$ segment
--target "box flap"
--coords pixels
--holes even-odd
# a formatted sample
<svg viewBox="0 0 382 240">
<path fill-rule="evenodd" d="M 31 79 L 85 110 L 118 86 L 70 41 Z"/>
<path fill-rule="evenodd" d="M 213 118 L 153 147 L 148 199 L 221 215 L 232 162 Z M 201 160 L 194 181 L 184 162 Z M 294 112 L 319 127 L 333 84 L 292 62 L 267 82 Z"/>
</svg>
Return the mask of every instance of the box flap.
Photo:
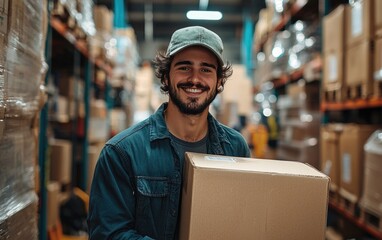
<svg viewBox="0 0 382 240">
<path fill-rule="evenodd" d="M 329 178 L 329 177 L 311 166 L 302 162 L 274 160 L 263 159 L 245 158 L 234 157 L 228 156 L 210 155 L 195 153 L 188 152 L 185 154 L 195 168 L 200 168 L 217 169 L 222 171 L 226 170 L 233 171 L 231 170 L 254 172 L 260 172 L 272 174 L 280 174 L 302 176 L 314 177 L 323 178 Z"/>
</svg>

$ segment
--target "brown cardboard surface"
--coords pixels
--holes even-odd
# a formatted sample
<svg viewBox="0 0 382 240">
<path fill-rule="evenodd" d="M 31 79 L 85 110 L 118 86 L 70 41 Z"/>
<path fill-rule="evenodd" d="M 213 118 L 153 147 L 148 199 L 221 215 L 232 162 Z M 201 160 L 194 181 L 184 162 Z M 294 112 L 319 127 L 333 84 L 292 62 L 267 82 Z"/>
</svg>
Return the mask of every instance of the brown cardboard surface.
<svg viewBox="0 0 382 240">
<path fill-rule="evenodd" d="M 373 72 L 374 78 L 372 79 L 382 81 L 381 77 L 382 73 L 382 37 L 378 39 L 377 38 L 375 42 L 374 55 L 374 67 Z"/>
<path fill-rule="evenodd" d="M 324 55 L 323 74 L 323 82 L 324 90 L 328 90 L 331 91 L 340 89 L 344 87 L 345 71 L 344 60 L 345 62 L 345 54 L 346 53 L 338 51 L 332 50 L 331 51 L 327 51 Z"/>
<path fill-rule="evenodd" d="M 356 4 L 350 5 L 346 8 L 347 13 L 346 14 L 346 19 L 345 23 L 346 27 L 346 31 L 347 47 L 351 47 L 364 41 L 370 41 L 374 36 L 374 0 L 363 0 L 361 1 L 356 1 Z"/>
<path fill-rule="evenodd" d="M 329 178 L 309 165 L 298 162 L 242 158 L 186 153 L 185 172 L 182 200 L 180 239 L 294 239 L 324 239 L 326 223 Z"/>
<path fill-rule="evenodd" d="M 321 171 L 330 177 L 331 181 L 330 182 L 330 187 L 332 191 L 337 192 L 339 188 L 340 184 L 340 159 L 339 144 L 340 132 L 336 129 L 340 128 L 333 125 L 329 124 L 321 126 L 321 136 L 320 140 L 321 140 L 320 148 L 321 152 L 320 156 L 321 158 Z"/>
<path fill-rule="evenodd" d="M 382 16 L 381 12 L 382 6 L 382 1 L 380 0 L 375 0 L 374 14 L 375 20 L 375 32 L 376 36 L 381 37 L 382 37 Z"/>
<path fill-rule="evenodd" d="M 50 162 L 50 180 L 57 181 L 62 184 L 67 184 L 71 183 L 72 161 L 72 143 L 68 140 L 55 139 L 49 143 L 51 149 Z"/>
<path fill-rule="evenodd" d="M 47 228 L 49 229 L 57 226 L 57 224 L 60 219 L 59 210 L 60 204 L 59 199 L 60 189 L 61 185 L 58 182 L 52 181 L 47 183 Z"/>
<path fill-rule="evenodd" d="M 373 58 L 373 54 L 371 50 L 371 41 L 364 41 L 360 43 L 347 50 L 346 57 L 346 86 L 356 86 L 361 84 L 365 84 L 371 88 L 373 87 L 371 83 L 372 81 L 372 70 L 373 66 L 372 62 Z"/>
<path fill-rule="evenodd" d="M 105 6 L 100 5 L 96 5 L 93 9 L 93 13 L 95 26 L 97 30 L 97 31 L 109 33 L 112 33 L 113 29 L 113 21 L 114 15 L 112 11 L 111 11 Z"/>
<path fill-rule="evenodd" d="M 323 22 L 323 52 L 325 53 L 334 51 L 335 52 L 344 52 L 345 46 L 345 33 L 346 27 L 345 29 L 346 13 L 347 13 L 345 4 L 342 4 L 332 11 L 326 16 L 324 17 Z"/>
<path fill-rule="evenodd" d="M 340 194 L 341 195 L 351 201 L 354 202 L 358 201 L 361 197 L 364 172 L 364 152 L 363 147 L 367 140 L 370 136 L 379 126 L 368 125 L 346 124 L 342 133 L 340 137 L 340 151 L 341 171 Z"/>
</svg>

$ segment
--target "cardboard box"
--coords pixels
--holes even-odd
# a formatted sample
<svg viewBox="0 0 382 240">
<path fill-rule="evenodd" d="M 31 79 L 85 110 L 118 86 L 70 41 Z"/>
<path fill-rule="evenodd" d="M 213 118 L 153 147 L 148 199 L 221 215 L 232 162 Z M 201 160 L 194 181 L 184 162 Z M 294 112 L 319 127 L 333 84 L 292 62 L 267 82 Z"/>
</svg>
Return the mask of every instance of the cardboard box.
<svg viewBox="0 0 382 240">
<path fill-rule="evenodd" d="M 329 178 L 309 165 L 297 162 L 253 159 L 191 153 L 186 153 L 182 199 L 180 227 L 180 239 L 273 239 L 289 239 L 300 240 L 313 239 L 324 239 L 327 217 L 328 192 Z"/>
<path fill-rule="evenodd" d="M 345 22 L 346 27 L 347 43 L 347 47 L 351 47 L 364 41 L 370 41 L 374 36 L 374 0 L 363 0 L 359 1 L 355 1 L 355 3 L 350 5 L 347 9 L 346 17 L 347 19 Z"/>
<path fill-rule="evenodd" d="M 346 87 L 356 87 L 362 85 L 362 97 L 367 97 L 373 93 L 373 80 L 372 76 L 373 68 L 373 56 L 372 45 L 370 41 L 364 41 L 348 49 L 346 55 Z"/>
<path fill-rule="evenodd" d="M 381 186 L 382 178 L 382 128 L 374 133 L 368 140 L 364 147 L 365 153 L 365 161 L 364 180 L 363 189 L 364 189 L 361 201 L 361 206 L 373 212 L 377 213 L 378 216 L 382 215 L 382 184 Z"/>
<path fill-rule="evenodd" d="M 332 52 L 327 52 L 324 54 L 323 75 L 323 87 L 325 91 L 332 91 L 337 90 L 344 89 L 345 79 L 345 69 L 344 65 L 345 59 L 345 54 L 344 52 L 334 51 L 330 51 Z"/>
<path fill-rule="evenodd" d="M 319 141 L 317 137 L 312 137 L 306 139 L 302 141 L 298 141 L 292 142 L 280 140 L 278 141 L 277 152 L 277 158 L 280 159 L 290 161 L 296 161 L 308 164 L 318 169 L 320 168 L 319 160 L 320 162 L 319 153 Z"/>
<path fill-rule="evenodd" d="M 47 192 L 47 228 L 50 229 L 54 227 L 56 227 L 59 222 L 60 218 L 59 210 L 60 206 L 59 198 L 61 185 L 60 184 L 60 183 L 53 181 L 51 181 L 47 183 L 47 188 L 46 186 Z"/>
<path fill-rule="evenodd" d="M 62 184 L 67 184 L 71 183 L 72 177 L 72 144 L 70 140 L 55 139 L 49 142 L 50 148 L 50 178 L 49 180 L 58 182 Z"/>
<path fill-rule="evenodd" d="M 380 0 L 375 0 L 374 14 L 375 20 L 375 36 L 378 37 L 382 37 L 382 16 L 381 12 L 382 6 L 382 1 Z"/>
<path fill-rule="evenodd" d="M 374 81 L 378 81 L 382 82 L 382 37 L 378 39 L 377 38 L 375 42 L 374 55 L 374 65 L 373 76 Z"/>
<path fill-rule="evenodd" d="M 339 143 L 340 139 L 340 135 L 343 129 L 343 124 L 329 124 L 327 125 L 322 125 L 321 130 L 321 136 L 320 140 L 321 142 L 320 146 L 321 154 L 320 153 L 321 161 L 321 171 L 325 174 L 329 176 L 331 180 L 330 183 L 330 190 L 333 192 L 338 192 L 340 185 L 340 151 L 339 153 L 340 148 Z"/>
<path fill-rule="evenodd" d="M 335 52 L 344 52 L 345 44 L 345 33 L 346 27 L 345 29 L 346 13 L 347 13 L 346 9 L 347 5 L 342 4 L 332 11 L 326 16 L 324 17 L 323 22 L 323 52 L 326 53 L 334 51 Z"/>
<path fill-rule="evenodd" d="M 340 149 L 341 173 L 340 190 L 339 192 L 341 196 L 354 203 L 359 201 L 361 196 L 362 190 L 363 181 L 364 165 L 364 152 L 363 148 L 367 140 L 370 136 L 379 126 L 372 125 L 346 124 L 340 137 Z"/>
</svg>

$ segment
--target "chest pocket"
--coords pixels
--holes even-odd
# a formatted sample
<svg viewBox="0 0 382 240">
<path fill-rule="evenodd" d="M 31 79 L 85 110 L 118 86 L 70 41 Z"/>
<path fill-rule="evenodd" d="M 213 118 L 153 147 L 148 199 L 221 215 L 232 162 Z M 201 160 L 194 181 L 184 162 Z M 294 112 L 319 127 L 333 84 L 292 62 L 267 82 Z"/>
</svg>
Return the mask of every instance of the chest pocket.
<svg viewBox="0 0 382 240">
<path fill-rule="evenodd" d="M 164 177 L 150 177 L 138 176 L 137 179 L 137 190 L 140 195 L 148 197 L 166 197 L 169 193 L 169 182 L 168 178 Z"/>
</svg>

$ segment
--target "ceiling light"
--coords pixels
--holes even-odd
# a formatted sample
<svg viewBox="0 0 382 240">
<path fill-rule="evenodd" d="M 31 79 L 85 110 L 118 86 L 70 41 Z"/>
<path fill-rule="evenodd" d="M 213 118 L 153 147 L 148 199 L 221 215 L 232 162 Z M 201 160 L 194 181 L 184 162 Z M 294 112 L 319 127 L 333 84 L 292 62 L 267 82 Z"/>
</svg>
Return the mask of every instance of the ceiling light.
<svg viewBox="0 0 382 240">
<path fill-rule="evenodd" d="M 188 19 L 195 20 L 220 20 L 222 17 L 223 16 L 221 12 L 217 11 L 204 11 L 190 10 L 192 11 L 188 11 L 186 15 Z"/>
</svg>

